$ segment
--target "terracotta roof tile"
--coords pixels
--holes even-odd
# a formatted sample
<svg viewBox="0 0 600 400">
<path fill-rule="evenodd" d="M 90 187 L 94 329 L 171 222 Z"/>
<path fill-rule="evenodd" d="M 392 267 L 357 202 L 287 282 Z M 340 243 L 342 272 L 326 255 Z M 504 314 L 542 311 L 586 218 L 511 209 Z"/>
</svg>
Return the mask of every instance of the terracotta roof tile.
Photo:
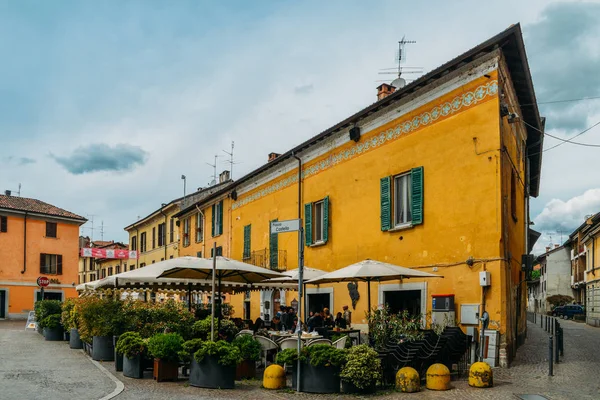
<svg viewBox="0 0 600 400">
<path fill-rule="evenodd" d="M 84 221 L 88 221 L 83 217 L 36 199 L 13 196 L 0 195 L 0 209 L 3 209 L 19 211 L 24 211 L 43 214 L 50 216 L 54 216 L 79 220 Z"/>
</svg>

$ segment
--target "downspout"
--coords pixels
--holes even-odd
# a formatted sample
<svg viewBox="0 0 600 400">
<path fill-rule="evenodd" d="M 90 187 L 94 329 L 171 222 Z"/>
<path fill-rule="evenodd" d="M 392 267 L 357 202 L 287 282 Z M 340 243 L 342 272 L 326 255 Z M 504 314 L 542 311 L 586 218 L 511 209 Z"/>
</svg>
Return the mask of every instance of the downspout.
<svg viewBox="0 0 600 400">
<path fill-rule="evenodd" d="M 24 234 L 23 247 L 24 245 L 23 254 L 23 269 L 20 274 L 24 274 L 26 271 L 27 253 L 27 249 L 26 245 L 27 241 L 27 218 L 28 214 L 26 210 L 24 218 Z"/>
<path fill-rule="evenodd" d="M 139 269 L 139 260 L 140 250 L 139 250 L 141 243 L 141 239 L 139 236 L 139 229 L 140 228 L 136 227 L 136 250 L 138 253 L 137 252 L 136 265 L 136 269 Z"/>
<path fill-rule="evenodd" d="M 167 223 L 167 216 L 163 211 L 164 208 L 162 204 L 161 205 L 160 213 L 164 216 L 164 226 L 163 233 L 164 239 L 163 237 L 164 255 L 164 260 L 167 260 L 167 237 L 166 233 Z"/>
<path fill-rule="evenodd" d="M 204 214 L 197 204 L 195 204 L 195 206 L 197 210 L 202 216 L 202 223 L 203 227 L 202 236 L 202 254 L 203 258 L 206 258 L 205 249 L 205 240 L 206 223 L 206 219 Z"/>
</svg>

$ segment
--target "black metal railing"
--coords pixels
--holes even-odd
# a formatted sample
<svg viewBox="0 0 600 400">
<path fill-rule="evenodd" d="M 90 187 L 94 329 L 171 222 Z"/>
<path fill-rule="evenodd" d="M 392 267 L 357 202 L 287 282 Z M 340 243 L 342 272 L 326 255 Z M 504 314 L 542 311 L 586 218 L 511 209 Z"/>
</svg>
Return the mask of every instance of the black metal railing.
<svg viewBox="0 0 600 400">
<path fill-rule="evenodd" d="M 242 261 L 256 266 L 267 268 L 277 271 L 286 271 L 288 266 L 287 261 L 287 250 L 280 250 L 275 254 L 271 254 L 268 249 L 262 249 L 253 251 L 248 255 L 245 256 Z"/>
</svg>

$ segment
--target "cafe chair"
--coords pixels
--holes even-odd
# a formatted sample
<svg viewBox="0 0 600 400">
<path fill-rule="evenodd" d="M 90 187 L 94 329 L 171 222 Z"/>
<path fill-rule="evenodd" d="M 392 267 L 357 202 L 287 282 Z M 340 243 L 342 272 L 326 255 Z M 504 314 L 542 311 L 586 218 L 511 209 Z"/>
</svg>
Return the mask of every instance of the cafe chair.
<svg viewBox="0 0 600 400">
<path fill-rule="evenodd" d="M 261 346 L 261 358 L 264 366 L 266 367 L 267 365 L 267 353 L 270 351 L 274 351 L 275 353 L 278 351 L 279 347 L 275 342 L 268 338 L 258 335 L 256 335 L 255 338 L 260 344 Z"/>
<path fill-rule="evenodd" d="M 309 342 L 308 342 L 307 346 L 311 346 L 321 344 L 326 344 L 331 346 L 332 344 L 331 340 L 322 338 L 318 338 L 320 339 L 315 339 Z"/>
<path fill-rule="evenodd" d="M 255 333 L 251 330 L 248 330 L 244 329 L 237 333 L 235 336 L 236 337 L 244 335 L 248 335 L 253 336 L 254 334 Z"/>
<path fill-rule="evenodd" d="M 346 343 L 348 338 L 349 337 L 345 335 L 334 342 L 333 341 L 332 346 L 336 347 L 338 349 L 345 349 Z"/>
<path fill-rule="evenodd" d="M 296 337 L 289 337 L 291 338 L 286 338 L 282 340 L 279 342 L 279 346 L 281 350 L 290 349 L 297 349 L 298 347 L 298 338 Z M 301 346 L 302 348 L 303 344 L 301 341 Z"/>
</svg>

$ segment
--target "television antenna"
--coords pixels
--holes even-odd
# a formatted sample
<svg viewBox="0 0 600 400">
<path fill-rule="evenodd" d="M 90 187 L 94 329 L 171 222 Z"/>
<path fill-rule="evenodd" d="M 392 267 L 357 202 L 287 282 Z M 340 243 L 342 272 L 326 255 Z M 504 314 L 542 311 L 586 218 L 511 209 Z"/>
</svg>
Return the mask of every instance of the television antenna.
<svg viewBox="0 0 600 400">
<path fill-rule="evenodd" d="M 410 40 L 406 40 L 404 35 L 398 43 L 398 51 L 397 49 L 395 60 L 397 64 L 397 67 L 389 68 L 384 68 L 380 70 L 379 75 L 389 75 L 393 74 L 398 76 L 390 85 L 394 86 L 398 89 L 406 85 L 406 81 L 402 78 L 402 74 L 420 74 L 424 71 L 422 67 L 403 66 L 403 63 L 406 58 L 406 52 L 405 48 L 406 44 L 413 44 L 417 41 Z"/>
<path fill-rule="evenodd" d="M 237 164 L 241 164 L 239 162 L 235 162 L 234 159 L 234 141 L 232 141 L 231 144 L 231 152 L 230 152 L 223 150 L 224 153 L 230 156 L 229 160 L 225 160 L 230 164 L 230 178 L 233 179 L 233 165 Z M 216 159 L 215 162 L 216 164 Z"/>
<path fill-rule="evenodd" d="M 206 164 L 212 167 L 213 167 L 213 173 L 212 178 L 213 178 L 211 183 L 209 184 L 211 185 L 215 185 L 217 181 L 217 159 L 223 156 L 217 155 L 215 155 L 214 158 L 214 164 L 211 164 L 207 162 Z"/>
</svg>

